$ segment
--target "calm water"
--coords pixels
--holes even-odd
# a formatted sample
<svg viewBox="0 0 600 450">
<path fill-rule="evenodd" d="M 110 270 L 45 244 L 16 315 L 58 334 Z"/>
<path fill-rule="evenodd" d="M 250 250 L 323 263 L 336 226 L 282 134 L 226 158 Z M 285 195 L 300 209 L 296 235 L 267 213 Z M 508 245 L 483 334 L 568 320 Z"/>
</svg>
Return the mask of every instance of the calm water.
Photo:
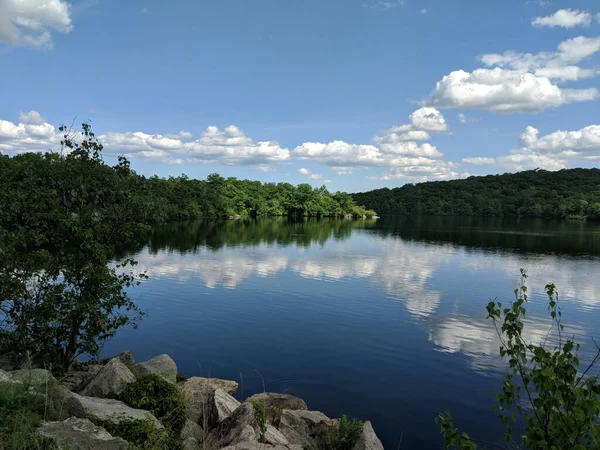
<svg viewBox="0 0 600 450">
<path fill-rule="evenodd" d="M 147 244 L 135 256 L 151 279 L 131 293 L 148 313 L 137 330 L 124 330 L 103 349 L 106 355 L 130 348 L 138 361 L 166 352 L 176 359 L 180 372 L 190 375 L 207 375 L 244 381 L 238 397 L 262 391 L 261 373 L 268 391 L 287 392 L 304 398 L 311 409 L 320 410 L 333 417 L 342 413 L 372 421 L 386 448 L 396 448 L 402 435 L 402 448 L 441 448 L 435 417 L 439 411 L 451 410 L 459 426 L 473 437 L 502 442 L 503 428 L 491 410 L 499 378 L 506 366 L 497 357 L 498 342 L 491 324 L 485 320 L 485 304 L 494 298 L 509 300 L 521 267 L 528 269 L 533 297 L 528 312 L 528 336 L 533 340 L 544 338 L 548 325 L 542 287 L 552 281 L 559 289 L 568 332 L 583 340 L 582 361 L 590 353 L 592 337 L 600 338 L 600 225 L 560 222 L 442 218 L 391 218 L 370 221 L 314 220 L 293 223 L 283 219 L 175 223 L 155 230 Z"/>
</svg>

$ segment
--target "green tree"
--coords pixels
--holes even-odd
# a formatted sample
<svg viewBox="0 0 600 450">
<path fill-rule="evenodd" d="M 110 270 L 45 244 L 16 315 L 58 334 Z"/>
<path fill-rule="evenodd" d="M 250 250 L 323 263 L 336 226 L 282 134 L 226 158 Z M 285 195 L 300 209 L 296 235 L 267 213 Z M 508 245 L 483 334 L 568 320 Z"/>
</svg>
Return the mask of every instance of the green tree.
<svg viewBox="0 0 600 450">
<path fill-rule="evenodd" d="M 3 319 L 0 326 L 4 344 L 14 350 L 32 352 L 65 371 L 79 354 L 97 355 L 104 341 L 115 334 L 120 327 L 136 323 L 142 313 L 127 293 L 127 289 L 139 283 L 145 275 L 132 272 L 136 262 L 130 259 L 115 260 L 120 248 L 135 239 L 145 228 L 149 217 L 147 200 L 131 190 L 135 176 L 130 170 L 128 161 L 121 157 L 116 167 L 106 166 L 101 157 L 102 148 L 88 124 L 84 124 L 78 139 L 64 127 L 59 127 L 63 135 L 61 154 L 27 154 L 15 158 L 9 171 L 5 166 L 1 172 L 0 199 L 2 210 L 0 221 L 0 312 Z"/>
</svg>

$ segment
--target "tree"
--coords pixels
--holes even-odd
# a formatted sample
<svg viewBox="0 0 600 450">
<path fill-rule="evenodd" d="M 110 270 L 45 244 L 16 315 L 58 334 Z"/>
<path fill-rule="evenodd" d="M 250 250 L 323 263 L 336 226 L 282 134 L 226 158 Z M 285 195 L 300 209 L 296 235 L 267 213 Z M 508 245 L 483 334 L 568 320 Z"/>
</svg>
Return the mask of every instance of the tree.
<svg viewBox="0 0 600 450">
<path fill-rule="evenodd" d="M 493 321 L 501 341 L 500 356 L 508 359 L 509 372 L 503 379 L 501 392 L 497 393 L 497 409 L 499 417 L 506 426 L 506 441 L 512 441 L 513 424 L 520 419 L 526 428 L 522 439 L 524 446 L 529 449 L 600 449 L 600 386 L 597 376 L 589 376 L 590 371 L 600 359 L 600 348 L 596 345 L 597 351 L 595 356 L 583 372 L 579 372 L 580 361 L 578 355 L 579 345 L 572 339 L 563 339 L 562 315 L 558 302 L 558 293 L 554 284 L 549 284 L 545 287 L 548 300 L 548 309 L 553 323 L 545 342 L 541 346 L 526 342 L 523 336 L 528 290 L 525 283 L 528 275 L 522 268 L 520 286 L 514 291 L 516 300 L 504 308 L 500 302 L 492 301 L 487 306 L 488 318 Z M 465 433 L 460 434 L 454 425 L 452 416 L 448 412 L 437 417 L 436 422 L 440 424 L 447 449 L 477 449 L 476 442 Z M 557 340 L 555 346 L 545 345 L 554 329 Z"/>
<path fill-rule="evenodd" d="M 63 135 L 61 154 L 26 154 L 16 158 L 12 166 L 2 168 L 0 203 L 3 207 L 0 219 L 0 314 L 4 320 L 0 324 L 4 345 L 21 353 L 28 352 L 58 366 L 58 370 L 66 370 L 79 354 L 97 355 L 104 341 L 115 334 L 118 329 L 128 324 L 135 324 L 143 313 L 128 296 L 127 289 L 139 283 L 146 276 L 132 272 L 136 262 L 126 258 L 118 259 L 119 251 L 145 230 L 149 217 L 147 199 L 132 192 L 131 185 L 135 178 L 126 159 L 120 158 L 117 167 L 107 166 L 102 159 L 102 146 L 97 140 L 89 125 L 84 123 L 78 140 L 65 126 L 59 128 Z"/>
</svg>

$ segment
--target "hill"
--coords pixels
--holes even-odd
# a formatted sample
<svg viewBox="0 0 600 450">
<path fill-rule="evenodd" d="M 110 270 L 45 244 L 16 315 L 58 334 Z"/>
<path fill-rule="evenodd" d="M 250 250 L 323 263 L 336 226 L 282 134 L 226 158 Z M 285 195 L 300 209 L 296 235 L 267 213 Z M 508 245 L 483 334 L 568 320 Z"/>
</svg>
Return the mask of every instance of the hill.
<svg viewBox="0 0 600 450">
<path fill-rule="evenodd" d="M 515 216 L 573 218 L 600 218 L 600 169 L 568 169 L 552 172 L 543 170 L 525 171 L 513 174 L 473 176 L 467 179 L 409 184 L 394 189 L 384 188 L 362 193 L 351 194 L 356 203 L 375 210 L 380 214 L 427 215 L 487 216 Z"/>
</svg>

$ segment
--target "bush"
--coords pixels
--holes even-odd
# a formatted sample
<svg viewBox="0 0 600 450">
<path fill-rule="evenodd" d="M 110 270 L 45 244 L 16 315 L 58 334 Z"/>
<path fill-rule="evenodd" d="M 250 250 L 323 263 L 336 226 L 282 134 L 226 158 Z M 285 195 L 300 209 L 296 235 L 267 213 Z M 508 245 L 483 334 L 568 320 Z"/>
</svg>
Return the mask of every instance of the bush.
<svg viewBox="0 0 600 450">
<path fill-rule="evenodd" d="M 163 423 L 163 424 L 174 436 L 178 437 L 186 422 L 185 403 L 183 396 L 178 386 L 167 381 L 158 375 L 154 374 L 138 374 L 134 383 L 128 384 L 122 395 L 122 400 L 132 407 L 148 410 Z"/>
<path fill-rule="evenodd" d="M 506 442 L 512 441 L 512 424 L 518 420 L 526 430 L 521 438 L 523 447 L 530 449 L 574 449 L 579 450 L 600 448 L 600 386 L 597 376 L 586 376 L 600 359 L 600 349 L 596 344 L 596 355 L 585 369 L 579 370 L 578 344 L 572 339 L 563 339 L 562 314 L 558 304 L 558 291 L 553 283 L 545 286 L 552 325 L 547 336 L 554 330 L 556 344 L 545 346 L 546 341 L 553 341 L 547 337 L 542 346 L 526 342 L 523 336 L 528 290 L 525 284 L 527 277 L 526 271 L 521 268 L 521 283 L 514 292 L 515 300 L 503 308 L 502 303 L 493 301 L 487 305 L 488 318 L 492 320 L 500 338 L 500 356 L 508 359 L 509 373 L 503 378 L 502 391 L 496 394 L 498 400 L 497 411 L 506 428 Z M 477 448 L 476 442 L 465 433 L 459 434 L 450 412 L 438 416 L 436 420 L 440 425 L 446 448 L 472 450 Z"/>
<path fill-rule="evenodd" d="M 45 384 L 27 383 L 8 385 L 0 384 L 0 448 L 4 450 L 41 449 L 49 449 L 54 447 L 36 434 L 36 429 L 43 420 L 57 419 L 50 414 L 51 409 L 47 400 L 48 396 L 52 394 L 51 387 Z"/>
<path fill-rule="evenodd" d="M 159 450 L 178 450 L 183 448 L 182 443 L 176 439 L 166 430 L 157 430 L 152 420 L 139 420 L 123 421 L 116 424 L 112 422 L 102 420 L 93 416 L 89 418 L 94 424 L 102 427 L 113 436 L 120 437 L 128 441 L 130 449 Z"/>
<path fill-rule="evenodd" d="M 327 430 L 320 436 L 318 444 L 318 449 L 335 450 L 349 450 L 353 449 L 361 435 L 363 428 L 363 422 L 356 419 L 349 420 L 346 415 L 342 415 L 340 423 L 339 429 L 331 428 Z"/>
</svg>

